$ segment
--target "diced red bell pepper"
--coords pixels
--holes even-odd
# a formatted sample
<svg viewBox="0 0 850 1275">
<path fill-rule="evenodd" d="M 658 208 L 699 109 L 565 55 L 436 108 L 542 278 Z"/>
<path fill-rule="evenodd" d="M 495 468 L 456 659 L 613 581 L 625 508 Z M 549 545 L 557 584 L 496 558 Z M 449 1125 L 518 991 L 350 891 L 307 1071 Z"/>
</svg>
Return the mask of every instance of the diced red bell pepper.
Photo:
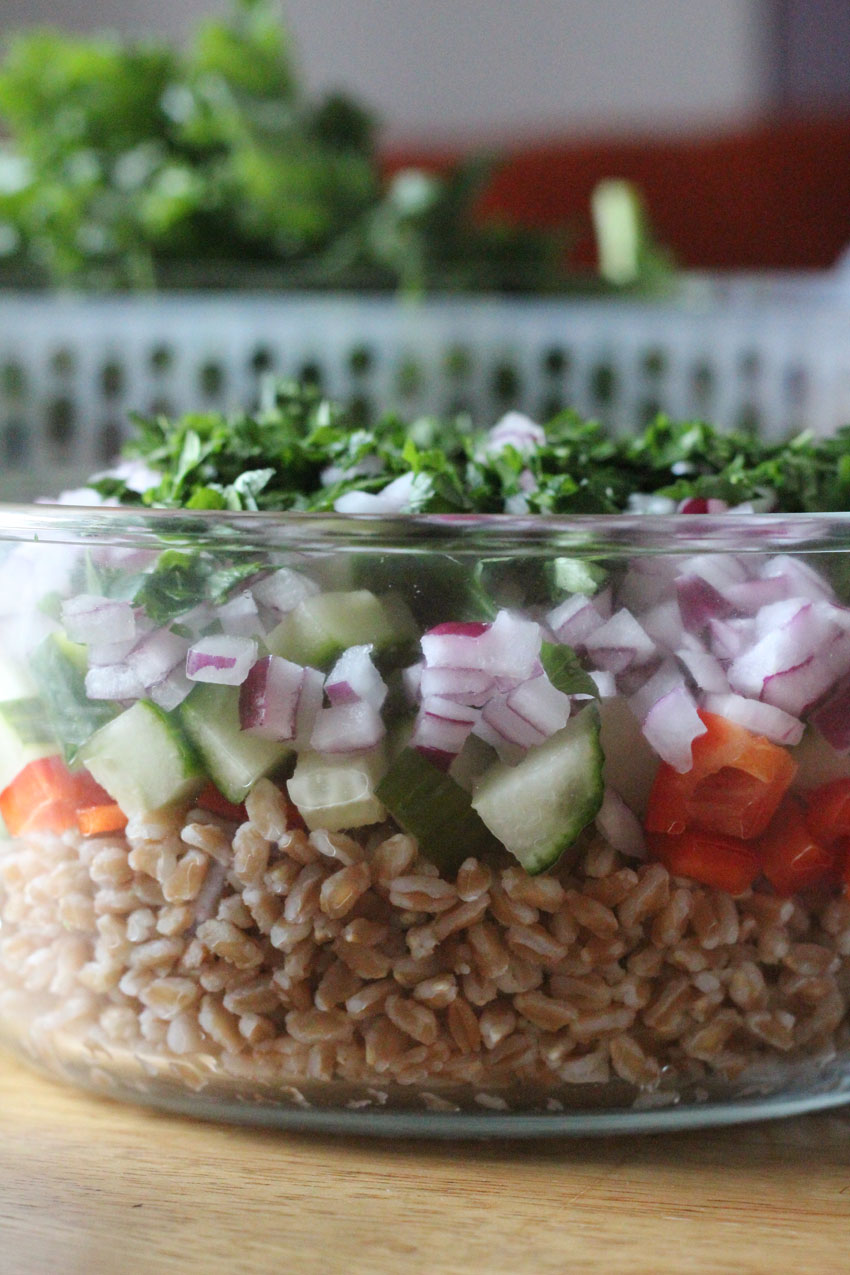
<svg viewBox="0 0 850 1275">
<path fill-rule="evenodd" d="M 812 833 L 807 823 L 803 806 L 797 799 L 786 797 L 758 844 L 762 863 L 762 871 L 780 896 L 790 897 L 803 890 L 825 882 L 834 877 L 836 866 L 836 853 L 822 844 Z"/>
<path fill-rule="evenodd" d="M 208 782 L 195 799 L 195 803 L 199 808 L 207 810 L 224 818 L 241 823 L 247 821 L 247 813 L 245 805 L 232 803 L 224 796 L 212 782 Z"/>
<path fill-rule="evenodd" d="M 708 886 L 725 891 L 734 896 L 739 895 L 751 886 L 761 871 L 760 859 L 753 846 L 741 840 L 706 831 L 694 829 L 675 836 L 651 835 L 649 839 L 649 849 L 668 869 L 673 875 L 687 877 Z"/>
<path fill-rule="evenodd" d="M 660 764 L 650 795 L 645 823 L 648 831 L 676 836 L 694 828 L 745 841 L 755 839 L 765 830 L 796 773 L 796 764 L 787 750 L 718 715 L 700 711 L 699 716 L 707 730 L 692 743 L 693 768 L 682 775 L 665 762 Z"/>
<path fill-rule="evenodd" d="M 83 836 L 95 836 L 123 830 L 127 826 L 128 818 L 116 803 L 103 804 L 83 807 L 77 811 L 77 824 Z"/>
<path fill-rule="evenodd" d="M 59 756 L 51 756 L 31 761 L 0 794 L 0 814 L 11 836 L 20 836 L 32 831 L 61 832 L 77 824 L 77 811 L 86 807 L 112 804 L 111 798 L 85 770 L 71 771 Z"/>
<path fill-rule="evenodd" d="M 839 838 L 850 837 L 850 778 L 840 778 L 808 791 L 804 796 L 806 807 L 805 819 L 809 830 L 818 841 L 827 846 L 834 844 Z"/>
</svg>

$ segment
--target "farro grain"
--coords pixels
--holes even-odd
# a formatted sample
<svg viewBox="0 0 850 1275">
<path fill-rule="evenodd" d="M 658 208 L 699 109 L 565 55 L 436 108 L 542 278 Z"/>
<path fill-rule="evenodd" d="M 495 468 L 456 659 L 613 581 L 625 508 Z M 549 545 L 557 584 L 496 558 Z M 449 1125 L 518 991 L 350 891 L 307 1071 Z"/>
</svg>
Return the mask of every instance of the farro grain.
<svg viewBox="0 0 850 1275">
<path fill-rule="evenodd" d="M 489 892 L 492 879 L 492 874 L 488 866 L 473 858 L 468 858 L 461 865 L 458 871 L 456 881 L 456 890 L 459 899 L 464 902 L 470 902 Z"/>
<path fill-rule="evenodd" d="M 365 852 L 362 846 L 353 838 L 343 833 L 337 832 L 329 832 L 323 829 L 313 831 L 309 835 L 309 840 L 318 852 L 326 858 L 340 863 L 344 866 L 350 866 L 363 861 L 365 857 Z"/>
<path fill-rule="evenodd" d="M 319 905 L 323 913 L 333 919 L 339 919 L 350 913 L 357 902 L 371 885 L 369 865 L 361 861 L 342 868 L 325 879 L 322 884 L 319 896 Z"/>
<path fill-rule="evenodd" d="M 245 800 L 245 805 L 248 819 L 262 838 L 269 842 L 276 842 L 286 833 L 288 826 L 288 813 L 287 804 L 281 789 L 265 777 L 256 782 Z"/>
<path fill-rule="evenodd" d="M 440 1010 L 445 1008 L 454 1000 L 458 993 L 457 981 L 453 974 L 446 972 L 425 979 L 414 987 L 413 992 L 414 999 L 421 1002 L 433 1010 Z"/>
</svg>

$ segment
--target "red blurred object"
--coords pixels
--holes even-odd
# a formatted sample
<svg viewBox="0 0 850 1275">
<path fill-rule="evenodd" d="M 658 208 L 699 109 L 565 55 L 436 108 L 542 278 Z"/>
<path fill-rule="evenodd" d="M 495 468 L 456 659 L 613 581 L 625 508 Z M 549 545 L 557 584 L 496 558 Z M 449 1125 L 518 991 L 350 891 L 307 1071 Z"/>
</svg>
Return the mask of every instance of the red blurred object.
<svg viewBox="0 0 850 1275">
<path fill-rule="evenodd" d="M 505 162 L 499 165 L 480 203 L 480 212 L 538 228 L 568 225 L 583 232 L 573 259 L 585 265 L 594 263 L 589 214 L 590 193 L 598 181 L 614 177 L 633 181 L 643 192 L 657 239 L 670 249 L 681 267 L 696 269 L 806 269 L 831 267 L 850 241 L 850 115 L 843 117 L 777 121 L 726 134 L 630 139 L 557 139 L 521 147 L 505 146 Z M 384 156 L 387 174 L 412 165 L 439 172 L 458 159 L 460 154 L 393 151 Z"/>
</svg>

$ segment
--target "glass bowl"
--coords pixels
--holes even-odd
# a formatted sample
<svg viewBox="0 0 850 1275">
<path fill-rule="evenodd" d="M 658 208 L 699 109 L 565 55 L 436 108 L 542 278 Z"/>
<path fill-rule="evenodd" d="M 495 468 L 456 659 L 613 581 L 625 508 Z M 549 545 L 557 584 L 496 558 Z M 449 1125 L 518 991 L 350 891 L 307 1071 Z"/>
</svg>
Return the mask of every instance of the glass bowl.
<svg viewBox="0 0 850 1275">
<path fill-rule="evenodd" d="M 0 844 L 0 1036 L 40 1068 L 100 1093 L 219 1119 L 369 1132 L 534 1134 L 643 1129 L 747 1119 L 843 1103 L 850 1079 L 850 903 L 845 896 L 850 819 L 850 515 L 697 515 L 600 517 L 233 515 L 38 505 L 0 509 L 0 807 L 8 835 Z"/>
</svg>

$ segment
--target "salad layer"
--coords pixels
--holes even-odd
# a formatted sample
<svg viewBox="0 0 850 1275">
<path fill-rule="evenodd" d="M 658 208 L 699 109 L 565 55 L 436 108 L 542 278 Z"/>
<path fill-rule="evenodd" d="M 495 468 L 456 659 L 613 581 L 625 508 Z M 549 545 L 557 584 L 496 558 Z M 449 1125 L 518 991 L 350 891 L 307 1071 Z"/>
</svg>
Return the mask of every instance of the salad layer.
<svg viewBox="0 0 850 1275">
<path fill-rule="evenodd" d="M 511 1083 L 553 1101 L 573 1083 L 620 1082 L 675 1095 L 710 1078 L 746 1086 L 767 1060 L 833 1057 L 844 1045 L 850 827 L 850 624 L 843 555 L 764 552 L 756 540 L 732 551 L 513 555 L 349 547 L 337 553 L 193 546 L 177 523 L 158 551 L 20 544 L 0 564 L 0 811 L 11 840 L 0 849 L 0 1015 L 39 1057 L 62 1037 L 95 1055 L 104 1046 L 194 1071 L 196 1083 L 243 1076 L 270 1083 L 389 1081 L 433 1092 L 464 1084 L 498 1105 Z M 356 439 L 342 417 L 316 397 L 286 389 L 264 415 L 225 426 L 211 418 L 147 424 L 135 460 L 97 481 L 90 499 L 211 508 L 334 508 L 343 513 L 544 508 L 553 496 L 685 515 L 754 508 L 837 499 L 844 481 L 838 441 L 779 449 L 661 421 L 643 436 L 616 444 L 570 416 L 545 429 L 512 413 L 485 435 L 426 422 L 434 448 L 398 442 L 398 422 Z M 252 470 L 253 446 L 270 462 Z"/>
</svg>

